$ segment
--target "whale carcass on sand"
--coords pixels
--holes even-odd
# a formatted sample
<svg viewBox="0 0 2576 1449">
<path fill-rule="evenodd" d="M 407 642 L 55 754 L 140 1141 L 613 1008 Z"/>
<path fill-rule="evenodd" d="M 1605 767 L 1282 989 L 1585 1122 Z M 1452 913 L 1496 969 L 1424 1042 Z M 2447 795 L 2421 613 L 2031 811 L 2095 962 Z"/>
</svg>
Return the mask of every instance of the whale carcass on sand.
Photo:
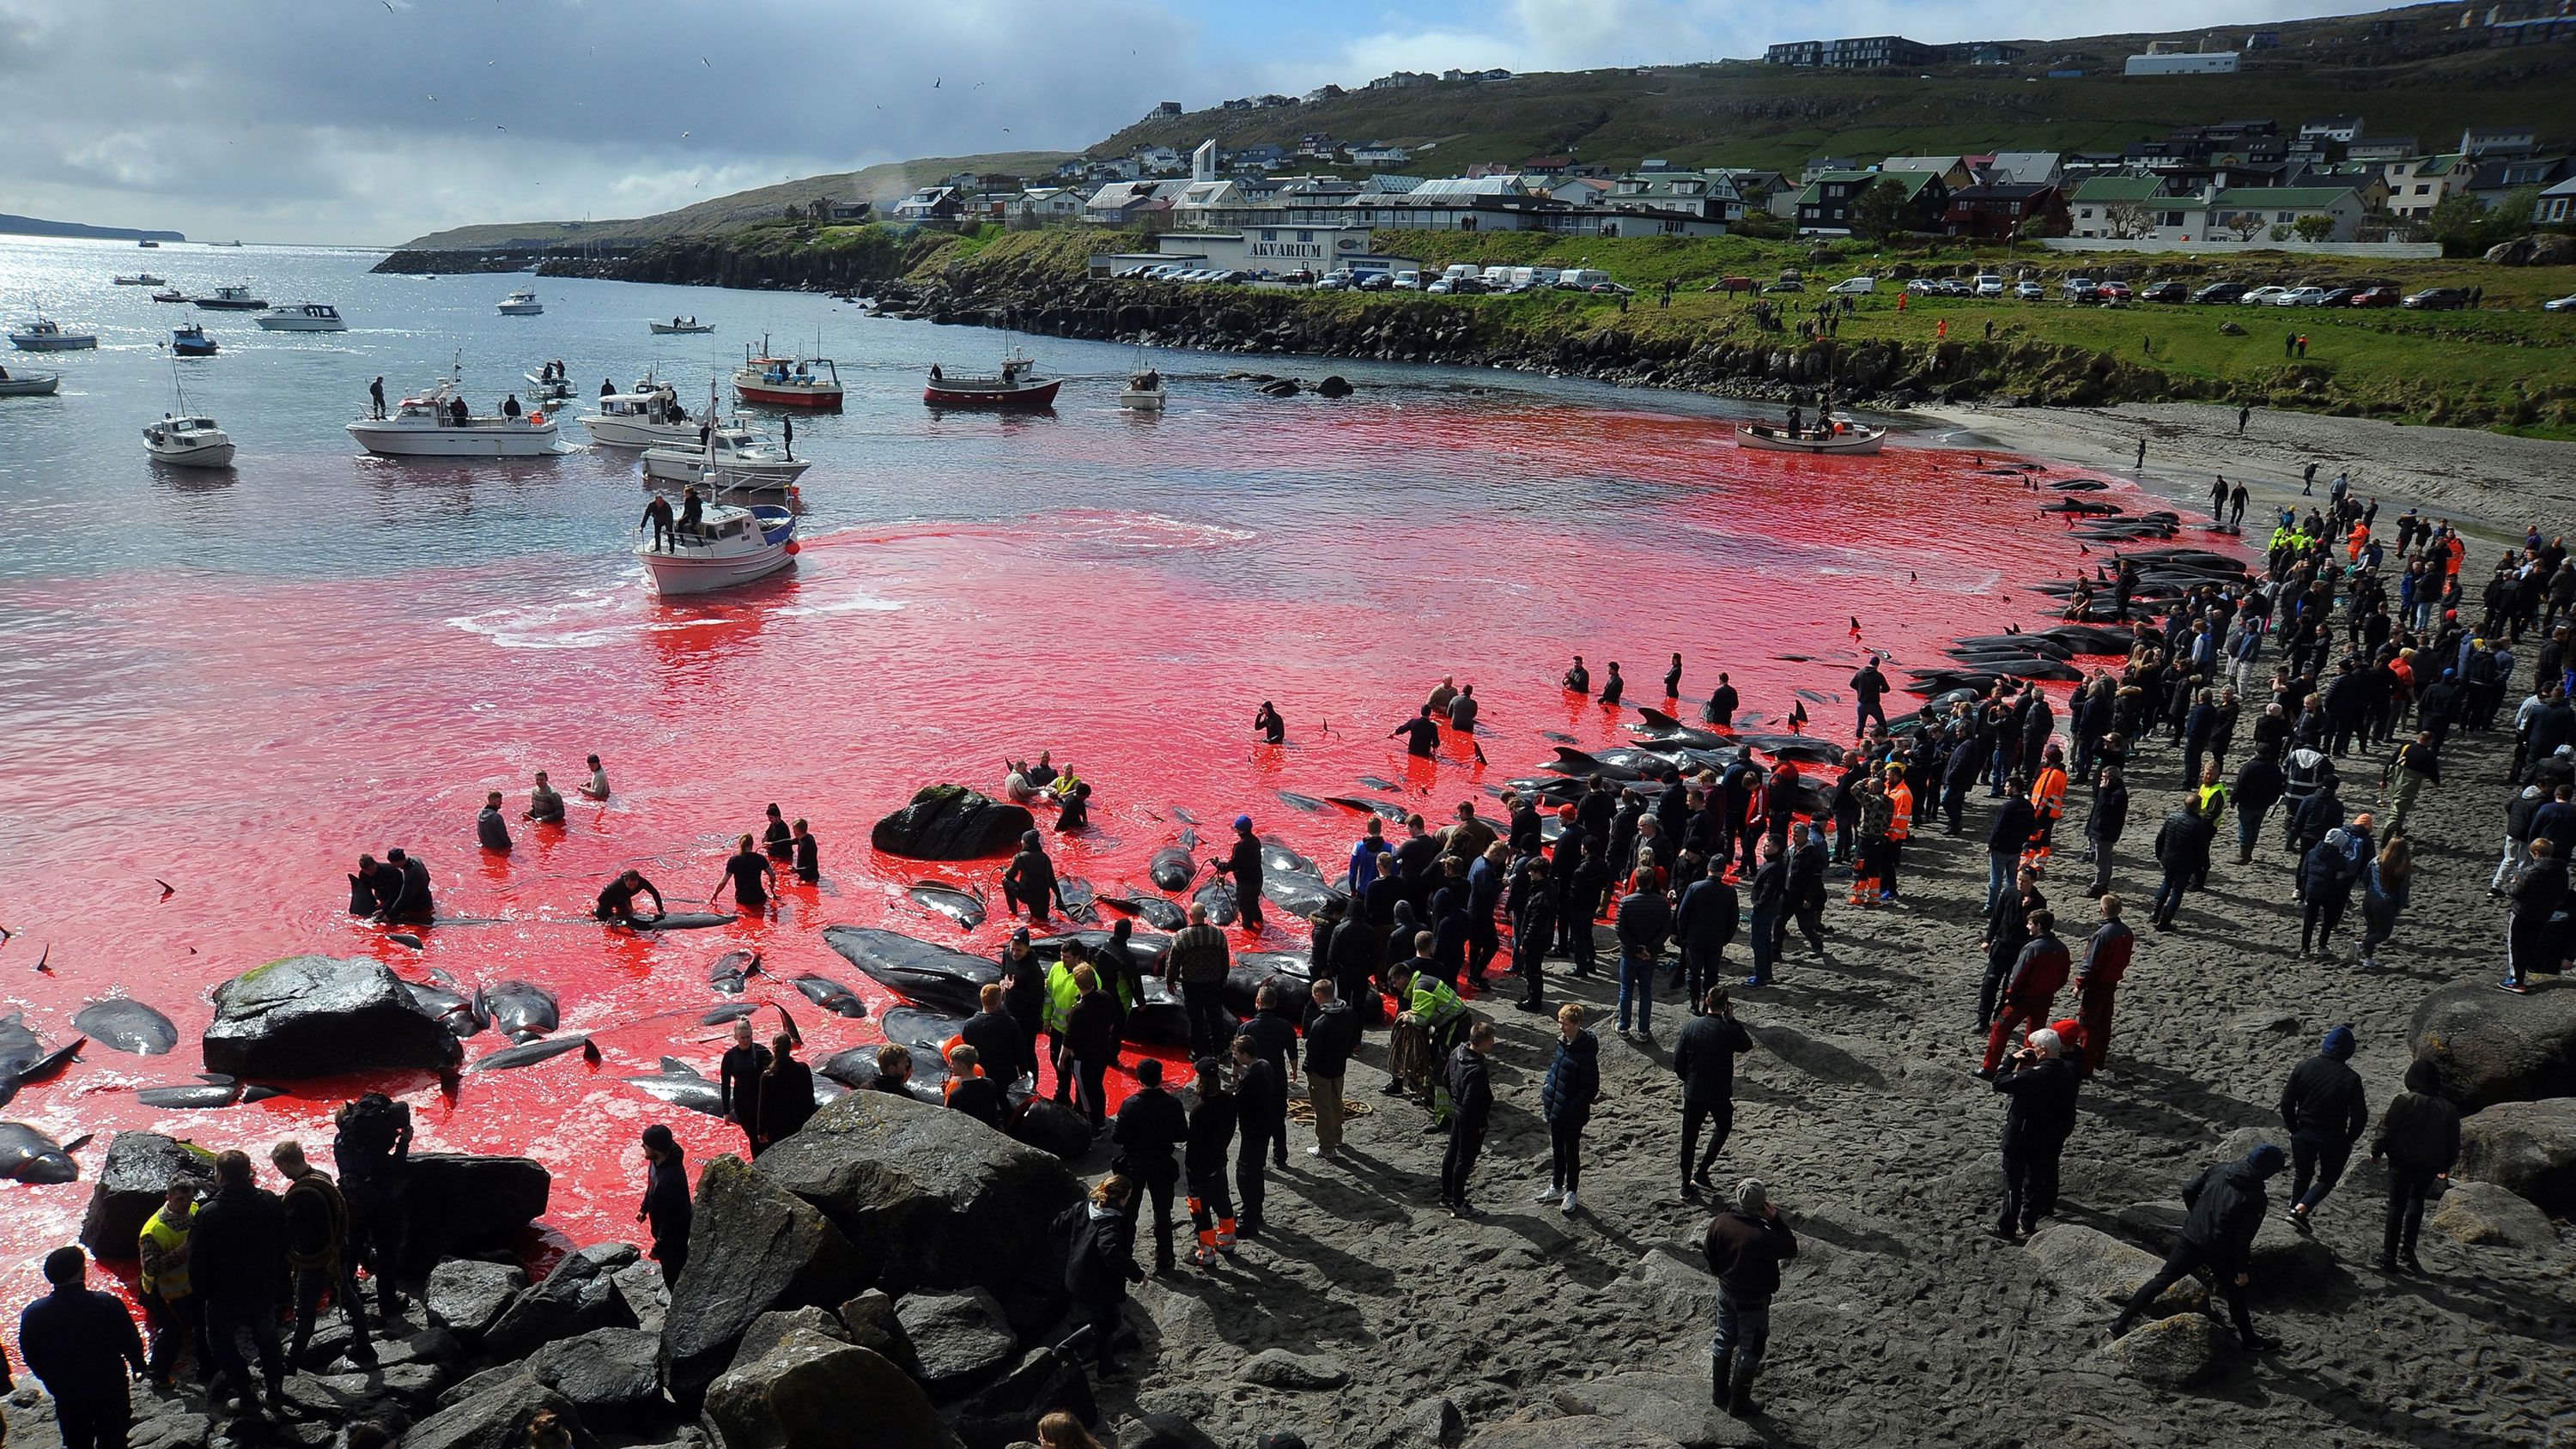
<svg viewBox="0 0 2576 1449">
<path fill-rule="evenodd" d="M 831 925 L 822 932 L 826 943 L 864 974 L 908 1001 L 960 1016 L 970 1015 L 978 1009 L 981 986 L 1002 981 L 1001 967 L 991 960 L 882 929 Z"/>
</svg>

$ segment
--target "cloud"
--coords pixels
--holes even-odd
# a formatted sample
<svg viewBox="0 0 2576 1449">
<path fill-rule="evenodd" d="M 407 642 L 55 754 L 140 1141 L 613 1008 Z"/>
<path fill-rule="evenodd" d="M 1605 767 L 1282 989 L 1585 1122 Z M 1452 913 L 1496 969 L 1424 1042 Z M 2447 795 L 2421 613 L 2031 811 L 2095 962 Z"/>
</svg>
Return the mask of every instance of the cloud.
<svg viewBox="0 0 2576 1449">
<path fill-rule="evenodd" d="M 937 4 L 738 0 L 717 8 L 687 0 L 545 0 L 480 3 L 136 0 L 68 7 L 48 0 L 0 0 L 0 83 L 13 97 L 14 143 L 0 155 L 0 189 L 15 210 L 80 220 L 282 240 L 393 241 L 446 224 L 534 217 L 631 214 L 778 180 L 911 156 L 1082 147 L 1135 119 L 1159 97 L 1191 93 L 1197 29 L 1152 0 L 1091 0 L 1077 25 L 1054 0 L 944 0 Z"/>
</svg>

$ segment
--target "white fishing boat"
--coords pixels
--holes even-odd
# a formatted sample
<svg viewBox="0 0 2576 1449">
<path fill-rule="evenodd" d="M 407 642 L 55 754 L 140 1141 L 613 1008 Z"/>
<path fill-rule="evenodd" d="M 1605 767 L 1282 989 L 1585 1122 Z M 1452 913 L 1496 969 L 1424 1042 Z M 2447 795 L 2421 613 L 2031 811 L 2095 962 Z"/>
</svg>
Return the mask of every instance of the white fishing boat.
<svg viewBox="0 0 2576 1449">
<path fill-rule="evenodd" d="M 9 331 L 7 335 L 12 346 L 23 351 L 48 352 L 95 349 L 98 341 L 95 333 L 68 331 L 55 321 L 38 312 L 31 320 Z"/>
<path fill-rule="evenodd" d="M 698 425 L 677 401 L 675 389 L 648 376 L 627 393 L 603 393 L 596 399 L 596 412 L 579 419 L 594 442 L 626 447 L 695 446 L 698 436 Z"/>
<path fill-rule="evenodd" d="M 708 428 L 703 444 L 668 444 L 648 448 L 643 455 L 643 470 L 649 486 L 660 485 L 668 491 L 693 482 L 712 492 L 758 491 L 794 500 L 796 480 L 811 466 L 810 460 L 793 458 L 761 432 L 739 420 Z"/>
<path fill-rule="evenodd" d="M 692 317 L 685 320 L 676 317 L 667 323 L 657 319 L 648 321 L 648 327 L 652 333 L 659 335 L 704 334 L 716 330 L 714 324 L 700 324 Z"/>
<path fill-rule="evenodd" d="M 569 401 L 573 395 L 573 387 L 568 377 L 541 373 L 523 373 L 523 378 L 528 384 L 534 397 L 549 403 Z"/>
<path fill-rule="evenodd" d="M 0 367 L 0 397 L 13 396 L 49 396 L 56 393 L 61 375 L 49 373 L 29 374 L 12 374 L 4 367 Z"/>
<path fill-rule="evenodd" d="M 263 329 L 272 331 L 335 332 L 347 330 L 347 323 L 332 303 L 297 302 L 272 308 L 255 316 L 254 321 Z"/>
<path fill-rule="evenodd" d="M 131 275 L 115 275 L 112 279 L 114 286 L 165 286 L 165 279 L 147 272 Z"/>
<path fill-rule="evenodd" d="M 263 311 L 271 306 L 265 298 L 255 297 L 248 285 L 221 285 L 209 294 L 193 298 L 194 305 L 202 309 L 237 311 Z"/>
<path fill-rule="evenodd" d="M 156 303 L 165 303 L 186 304 L 190 299 L 185 292 L 173 286 L 151 294 L 151 300 Z"/>
<path fill-rule="evenodd" d="M 1851 420 L 1839 419 L 1794 431 L 1762 424 L 1739 425 L 1735 432 L 1739 448 L 1811 454 L 1839 454 L 1862 455 L 1879 453 L 1886 434 L 1884 429 L 1871 429 Z"/>
<path fill-rule="evenodd" d="M 519 290 L 511 293 L 496 306 L 496 312 L 502 315 L 525 316 L 541 315 L 544 310 L 535 293 L 529 290 Z"/>
<path fill-rule="evenodd" d="M 539 409 L 518 417 L 474 415 L 462 397 L 459 370 L 452 368 L 451 375 L 421 395 L 404 397 L 389 418 L 358 418 L 345 428 L 367 451 L 383 456 L 508 458 L 554 456 L 567 451 L 559 442 L 556 420 Z"/>
<path fill-rule="evenodd" d="M 230 468 L 235 454 L 235 444 L 212 418 L 201 416 L 176 416 L 169 414 L 142 429 L 152 460 L 175 466 L 206 468 Z"/>
<path fill-rule="evenodd" d="M 794 516 L 785 508 L 761 505 L 744 507 L 720 504 L 704 509 L 700 523 L 688 532 L 675 531 L 669 542 L 657 543 L 651 536 L 636 546 L 635 555 L 644 565 L 652 591 L 665 596 L 702 593 L 750 582 L 790 566 L 796 552 Z"/>
<path fill-rule="evenodd" d="M 1158 413 L 1164 409 L 1166 400 L 1163 385 L 1158 370 L 1149 368 L 1132 375 L 1119 399 L 1121 407 L 1131 410 Z"/>
</svg>

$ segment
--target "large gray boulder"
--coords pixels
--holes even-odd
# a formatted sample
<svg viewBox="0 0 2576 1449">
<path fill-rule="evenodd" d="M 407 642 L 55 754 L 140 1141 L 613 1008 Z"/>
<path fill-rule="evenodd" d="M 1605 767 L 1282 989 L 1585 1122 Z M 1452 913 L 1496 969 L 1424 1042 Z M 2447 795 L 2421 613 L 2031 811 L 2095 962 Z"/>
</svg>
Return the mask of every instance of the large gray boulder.
<svg viewBox="0 0 2576 1449">
<path fill-rule="evenodd" d="M 2490 1183 L 2459 1181 L 2453 1183 L 2424 1219 L 2427 1226 L 2464 1245 L 2540 1249 L 2556 1244 L 2558 1234 L 2547 1214 L 2529 1200 L 2505 1188 Z"/>
<path fill-rule="evenodd" d="M 2159 1271 L 2162 1260 L 2156 1255 L 2094 1229 L 2073 1223 L 2053 1222 L 2043 1224 L 2023 1246 L 2037 1264 L 2038 1275 L 2060 1293 L 2085 1305 L 2081 1317 L 2093 1318 L 2101 1307 L 2123 1308 L 2133 1294 Z M 2206 1302 L 2206 1290 L 2197 1278 L 2187 1277 L 2161 1294 L 2149 1311 L 2158 1316 L 2200 1309 Z"/>
<path fill-rule="evenodd" d="M 111 1142 L 94 1184 L 79 1234 L 82 1243 L 96 1259 L 125 1262 L 137 1258 L 140 1230 L 160 1204 L 173 1177 L 190 1176 L 212 1185 L 212 1152 L 151 1132 L 119 1132 Z"/>
<path fill-rule="evenodd" d="M 772 1309 L 841 1304 L 869 1279 L 868 1262 L 822 1214 L 738 1159 L 726 1155 L 707 1164 L 699 1179 L 686 1265 L 675 1286 L 662 1340 L 666 1377 L 674 1394 L 692 1399 L 725 1370 L 741 1337 L 757 1318 Z"/>
<path fill-rule="evenodd" d="M 530 1376 L 522 1374 L 502 1378 L 477 1393 L 456 1402 L 414 1426 L 400 1441 L 402 1449 L 526 1449 L 528 1423 L 541 1411 L 552 1411 L 574 1435 L 577 1446 L 588 1449 L 591 1440 L 570 1400 Z"/>
<path fill-rule="evenodd" d="M 550 1202 L 551 1174 L 542 1164 L 524 1157 L 427 1152 L 414 1154 L 399 1196 L 406 1216 L 405 1257 L 413 1272 L 427 1269 L 441 1258 L 470 1253 L 516 1249 L 530 1224 L 544 1215 Z"/>
<path fill-rule="evenodd" d="M 970 788 L 942 783 L 921 788 L 906 806 L 880 819 L 871 830 L 871 845 L 878 851 L 910 859 L 965 860 L 1005 853 L 1016 846 L 1022 833 L 1036 826 L 1030 812 L 1022 806 L 996 801 Z"/>
<path fill-rule="evenodd" d="M 791 1334 L 755 1362 L 734 1367 L 713 1382 L 705 1394 L 705 1416 L 728 1449 L 963 1449 L 957 1435 L 938 1417 L 919 1385 L 882 1357 L 866 1349 L 809 1333 Z"/>
<path fill-rule="evenodd" d="M 2459 1176 L 2502 1186 L 2556 1216 L 2576 1215 L 2576 1098 L 2560 1098 L 2547 1101 L 2502 1103 L 2468 1117 L 2462 1124 Z"/>
<path fill-rule="evenodd" d="M 855 1247 L 878 1285 L 898 1294 L 920 1287 L 949 1288 L 979 1285 L 1004 1293 L 1022 1272 L 1058 1214 L 1083 1196 L 1080 1181 L 1055 1157 L 1011 1141 L 961 1113 L 880 1092 L 855 1092 L 823 1108 L 799 1133 L 760 1155 L 758 1173 L 823 1211 Z"/>
<path fill-rule="evenodd" d="M 423 1294 L 423 1307 L 431 1323 L 451 1331 L 468 1343 L 478 1342 L 500 1319 L 518 1295 L 529 1286 L 525 1272 L 514 1266 L 471 1259 L 455 1259 L 438 1264 L 430 1273 Z"/>
<path fill-rule="evenodd" d="M 902 1323 L 894 1300 L 882 1290 L 872 1289 L 843 1304 L 838 1313 L 849 1341 L 877 1352 L 908 1373 L 917 1373 L 919 1366 L 918 1356 Z"/>
<path fill-rule="evenodd" d="M 911 1294 L 897 1301 L 897 1313 L 918 1360 L 917 1378 L 935 1398 L 950 1395 L 973 1387 L 995 1376 L 1017 1353 L 1018 1342 L 997 1299 L 981 1289 L 957 1294 Z"/>
<path fill-rule="evenodd" d="M 2441 1074 L 2442 1093 L 2472 1115 L 2496 1103 L 2576 1095 L 2576 989 L 2564 984 L 2546 985 L 2526 996 L 2500 992 L 2481 982 L 2460 982 L 2431 991 L 2419 1005 L 2410 1023 L 2409 1042 L 2412 1053 L 2432 1060 Z"/>
<path fill-rule="evenodd" d="M 564 1256 L 546 1280 L 522 1291 L 485 1333 L 483 1347 L 488 1356 L 508 1363 L 523 1359 L 546 1344 L 603 1329 L 634 1329 L 637 1325 L 613 1279 L 596 1261 L 578 1253 Z"/>
<path fill-rule="evenodd" d="M 650 1422 L 669 1407 L 662 1394 L 658 1336 L 630 1328 L 604 1328 L 548 1343 L 527 1359 L 530 1373 L 568 1399 L 588 1423 L 602 1428 L 631 1427 Z"/>
<path fill-rule="evenodd" d="M 2185 1313 L 2140 1324 L 2106 1350 L 2109 1356 L 2130 1376 L 2162 1387 L 2180 1387 L 2218 1376 L 2239 1361 L 2242 1352 L 2231 1333 L 2203 1313 Z"/>
<path fill-rule="evenodd" d="M 202 1038 L 206 1070 L 240 1078 L 293 1079 L 397 1069 L 436 1070 L 456 1066 L 462 1059 L 461 1043 L 440 1023 L 422 1012 L 391 969 L 373 960 L 305 955 L 272 961 L 221 984 L 214 992 L 215 1013 Z"/>
<path fill-rule="evenodd" d="M 1604 1430 L 1621 1429 L 1660 1435 L 1688 1449 L 1761 1449 L 1764 1440 L 1758 1431 L 1711 1404 L 1708 1381 L 1675 1374 L 1631 1372 L 1560 1387 L 1551 1395 L 1555 1407 L 1566 1414 L 1598 1416 Z"/>
<path fill-rule="evenodd" d="M 2248 1255 L 2252 1291 L 2259 1301 L 2276 1302 L 2310 1298 L 2332 1290 L 2345 1279 L 2330 1248 L 2317 1237 L 2299 1234 L 2287 1222 L 2285 1181 L 2256 1233 Z M 2120 1227 L 2161 1254 L 2170 1250 L 2178 1238 L 2187 1213 L 2180 1201 L 2132 1204 L 2115 1215 Z"/>
</svg>

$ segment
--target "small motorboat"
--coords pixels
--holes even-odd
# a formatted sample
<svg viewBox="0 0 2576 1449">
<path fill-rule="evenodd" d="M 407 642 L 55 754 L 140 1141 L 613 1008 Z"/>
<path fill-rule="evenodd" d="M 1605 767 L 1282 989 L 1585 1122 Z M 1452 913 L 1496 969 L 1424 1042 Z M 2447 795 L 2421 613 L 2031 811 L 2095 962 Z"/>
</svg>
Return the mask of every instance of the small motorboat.
<svg viewBox="0 0 2576 1449">
<path fill-rule="evenodd" d="M 1162 381 L 1157 370 L 1149 368 L 1132 375 L 1119 400 L 1122 408 L 1144 412 L 1161 412 L 1164 408 L 1166 399 Z"/>
<path fill-rule="evenodd" d="M 700 334 L 714 332 L 714 324 L 699 324 L 693 317 L 686 320 L 675 318 L 666 323 L 659 320 L 647 321 L 651 332 L 658 335 Z"/>
<path fill-rule="evenodd" d="M 254 296 L 248 285 L 225 285 L 217 287 L 213 293 L 193 298 L 194 305 L 202 309 L 236 311 L 265 311 L 271 304 L 264 298 Z"/>
<path fill-rule="evenodd" d="M 172 287 L 152 293 L 151 300 L 156 303 L 168 303 L 185 304 L 191 300 L 183 290 Z"/>
<path fill-rule="evenodd" d="M 511 293 L 496 305 L 496 312 L 501 315 L 522 316 L 542 315 L 544 308 L 532 290 L 519 290 Z"/>
<path fill-rule="evenodd" d="M 766 336 L 757 352 L 746 345 L 746 362 L 732 377 L 733 386 L 740 402 L 777 407 L 836 410 L 842 406 L 843 391 L 833 359 L 822 357 L 789 358 L 769 355 Z"/>
<path fill-rule="evenodd" d="M 53 320 L 38 313 L 32 320 L 7 333 L 11 346 L 21 350 L 47 352 L 96 349 L 97 334 L 68 331 Z"/>
<path fill-rule="evenodd" d="M 191 323 L 173 329 L 170 351 L 177 357 L 204 357 L 216 355 L 220 350 L 218 344 L 206 335 L 201 325 Z"/>
<path fill-rule="evenodd" d="M 932 367 L 922 396 L 926 405 L 936 408 L 1019 409 L 1036 410 L 1052 407 L 1062 380 L 1039 378 L 1033 360 L 1015 353 L 1004 357 L 998 375 L 986 377 L 948 376 L 938 364 Z"/>
<path fill-rule="evenodd" d="M 473 415 L 461 397 L 461 364 L 424 394 L 403 398 L 390 418 L 359 418 L 344 427 L 368 451 L 382 456 L 475 457 L 553 457 L 567 451 L 558 441 L 558 424 L 541 409 L 518 417 Z"/>
<path fill-rule="evenodd" d="M 112 278 L 113 284 L 119 286 L 165 286 L 165 279 L 147 272 L 130 275 L 117 275 Z"/>
<path fill-rule="evenodd" d="M 332 303 L 298 302 L 273 308 L 259 314 L 254 320 L 262 329 L 273 331 L 334 332 L 347 330 L 347 323 Z"/>
<path fill-rule="evenodd" d="M 165 414 L 161 420 L 142 429 L 152 460 L 175 466 L 210 468 L 230 468 L 235 454 L 235 445 L 212 418 L 200 416 L 176 416 Z"/>
<path fill-rule="evenodd" d="M 138 246 L 142 249 L 157 249 L 160 245 L 159 241 L 149 238 L 138 239 Z"/>
<path fill-rule="evenodd" d="M 1879 453 L 1887 430 L 1868 428 L 1852 420 L 1820 420 L 1819 426 L 1793 431 L 1762 424 L 1739 425 L 1736 431 L 1737 444 L 1743 449 L 1800 453 L 1865 455 Z"/>
<path fill-rule="evenodd" d="M 4 367 L 0 367 L 0 396 L 51 396 L 57 391 L 60 374 L 12 374 Z"/>
<path fill-rule="evenodd" d="M 644 565 L 652 591 L 664 596 L 702 593 L 750 582 L 792 565 L 796 549 L 794 515 L 783 507 L 757 505 L 748 507 L 720 504 L 705 508 L 696 529 L 675 534 L 670 544 L 658 546 L 650 537 L 636 546 L 635 555 Z"/>
<path fill-rule="evenodd" d="M 648 376 L 626 393 L 602 393 L 596 400 L 597 412 L 579 419 L 595 443 L 629 447 L 694 446 L 698 441 L 697 424 L 677 401 L 675 389 Z"/>
<path fill-rule="evenodd" d="M 738 420 L 709 428 L 703 445 L 666 444 L 649 448 L 643 454 L 643 470 L 648 485 L 673 490 L 692 482 L 712 492 L 755 490 L 793 500 L 796 482 L 811 465 L 810 459 L 794 459 L 756 429 Z"/>
<path fill-rule="evenodd" d="M 522 374 L 535 397 L 546 402 L 569 401 L 573 395 L 573 387 L 568 376 L 556 376 L 541 372 L 536 374 Z"/>
</svg>

